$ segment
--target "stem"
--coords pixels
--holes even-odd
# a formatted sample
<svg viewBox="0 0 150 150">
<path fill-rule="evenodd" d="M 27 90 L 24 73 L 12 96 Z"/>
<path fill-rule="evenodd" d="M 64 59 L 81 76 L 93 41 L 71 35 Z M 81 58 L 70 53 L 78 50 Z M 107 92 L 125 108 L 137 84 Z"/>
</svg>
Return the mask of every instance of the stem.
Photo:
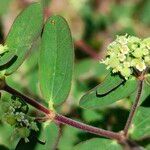
<svg viewBox="0 0 150 150">
<path fill-rule="evenodd" d="M 16 90 L 7 85 L 5 85 L 3 89 L 5 91 L 22 99 L 27 103 L 29 104 L 40 111 L 46 114 L 49 114 L 53 112 L 47 108 L 35 100 L 26 96 L 27 95 L 22 94 Z"/>
<path fill-rule="evenodd" d="M 120 133 L 117 133 L 110 131 L 105 130 L 88 125 L 85 124 L 71 119 L 66 117 L 59 114 L 55 114 L 54 111 L 50 110 L 35 100 L 24 95 L 16 90 L 12 88 L 6 84 L 3 89 L 5 91 L 11 94 L 15 95 L 20 98 L 24 100 L 24 101 L 37 109 L 42 112 L 49 116 L 49 119 L 52 119 L 57 123 L 68 125 L 72 126 L 73 127 L 77 128 L 90 133 L 94 133 L 93 134 L 105 137 L 112 139 L 115 139 L 121 142 L 122 141 L 124 140 L 124 136 Z M 53 118 L 50 117 L 53 116 Z"/>
<path fill-rule="evenodd" d="M 128 131 L 131 124 L 136 111 L 137 110 L 140 99 L 142 93 L 143 85 L 144 81 L 143 80 L 139 80 L 137 94 L 135 101 L 132 106 L 129 116 L 124 129 L 124 135 L 127 136 L 128 135 Z"/>
<path fill-rule="evenodd" d="M 122 135 L 119 133 L 117 133 L 110 131 L 105 130 L 91 126 L 77 121 L 71 119 L 66 117 L 59 114 L 56 114 L 55 119 L 55 121 L 60 122 L 58 123 L 64 124 L 75 127 L 76 128 L 83 130 L 87 132 L 92 133 L 96 135 L 103 136 L 108 138 L 115 139 L 119 141 L 122 141 L 123 139 Z"/>
</svg>

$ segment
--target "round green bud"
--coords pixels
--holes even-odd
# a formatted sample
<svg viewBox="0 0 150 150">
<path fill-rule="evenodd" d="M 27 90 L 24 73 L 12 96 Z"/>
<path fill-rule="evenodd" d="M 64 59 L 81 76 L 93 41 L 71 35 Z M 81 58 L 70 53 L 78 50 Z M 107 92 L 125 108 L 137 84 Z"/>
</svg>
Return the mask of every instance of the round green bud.
<svg viewBox="0 0 150 150">
<path fill-rule="evenodd" d="M 39 131 L 39 129 L 36 123 L 37 122 L 31 122 L 30 127 L 32 130 Z"/>
<path fill-rule="evenodd" d="M 4 118 L 6 122 L 12 126 L 16 124 L 17 122 L 14 115 L 5 115 L 5 118 Z"/>
<path fill-rule="evenodd" d="M 18 101 L 16 99 L 13 103 L 13 106 L 16 108 L 20 108 L 22 104 Z"/>
<path fill-rule="evenodd" d="M 22 128 L 17 128 L 18 133 L 21 138 L 25 138 L 29 137 L 30 133 L 30 130 L 29 129 L 25 127 L 20 127 Z"/>
</svg>

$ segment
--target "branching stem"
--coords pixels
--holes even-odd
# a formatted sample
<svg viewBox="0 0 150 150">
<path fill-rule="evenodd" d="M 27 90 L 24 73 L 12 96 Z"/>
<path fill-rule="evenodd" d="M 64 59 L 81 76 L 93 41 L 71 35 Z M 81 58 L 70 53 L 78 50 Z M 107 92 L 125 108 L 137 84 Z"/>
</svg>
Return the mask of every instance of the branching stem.
<svg viewBox="0 0 150 150">
<path fill-rule="evenodd" d="M 59 114 L 54 113 L 54 111 L 50 110 L 35 100 L 23 94 L 12 88 L 6 84 L 3 89 L 5 91 L 11 94 L 15 95 L 20 98 L 24 100 L 27 103 L 34 107 L 38 110 L 42 112 L 48 116 L 49 116 L 49 118 L 54 120 L 56 122 L 62 124 L 69 125 L 71 126 L 82 130 L 93 134 L 105 137 L 112 139 L 114 139 L 120 142 L 122 142 L 124 140 L 124 136 L 120 133 L 116 133 L 111 131 L 109 131 L 95 127 L 79 122 L 71 119 Z"/>
</svg>

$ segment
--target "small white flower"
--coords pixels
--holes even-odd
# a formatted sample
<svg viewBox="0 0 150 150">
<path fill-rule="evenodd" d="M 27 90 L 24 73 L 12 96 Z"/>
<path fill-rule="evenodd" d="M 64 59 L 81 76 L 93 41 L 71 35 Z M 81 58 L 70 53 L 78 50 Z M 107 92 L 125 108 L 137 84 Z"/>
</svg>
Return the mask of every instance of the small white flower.
<svg viewBox="0 0 150 150">
<path fill-rule="evenodd" d="M 147 38 L 143 40 L 139 38 L 138 37 L 125 35 L 126 36 L 117 36 L 117 39 L 111 43 L 109 45 L 107 51 L 107 58 L 101 62 L 107 65 L 107 69 L 111 68 L 113 73 L 119 73 L 126 79 L 130 78 L 129 77 L 134 75 L 133 72 L 133 68 L 135 68 L 140 71 L 142 72 L 143 71 L 148 67 L 150 67 L 150 45 L 150 38 Z"/>
<path fill-rule="evenodd" d="M 11 112 L 15 112 L 15 110 L 11 105 L 9 108 L 10 113 Z"/>
<path fill-rule="evenodd" d="M 124 67 L 130 67 L 131 66 L 130 62 L 123 62 Z"/>
<path fill-rule="evenodd" d="M 24 119 L 23 122 L 26 126 L 29 126 L 30 125 L 28 120 L 26 119 Z"/>
<path fill-rule="evenodd" d="M 130 50 L 127 45 L 122 45 L 121 50 L 122 53 L 124 54 L 128 54 Z"/>
<path fill-rule="evenodd" d="M 141 62 L 136 64 L 136 69 L 137 69 L 142 72 L 142 71 L 146 69 L 146 66 L 144 62 Z"/>
<path fill-rule="evenodd" d="M 119 56 L 118 57 L 121 62 L 123 62 L 126 58 L 126 56 L 122 53 L 117 55 Z"/>
</svg>

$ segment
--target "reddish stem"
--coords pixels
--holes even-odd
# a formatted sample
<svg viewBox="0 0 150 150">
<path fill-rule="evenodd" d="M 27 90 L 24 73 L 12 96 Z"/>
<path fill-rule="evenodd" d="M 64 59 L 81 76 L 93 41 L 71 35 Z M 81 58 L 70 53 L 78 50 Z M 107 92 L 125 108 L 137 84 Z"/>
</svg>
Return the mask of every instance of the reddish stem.
<svg viewBox="0 0 150 150">
<path fill-rule="evenodd" d="M 143 87 L 143 83 L 144 83 L 143 79 L 141 80 L 139 80 L 137 94 L 135 101 L 132 106 L 129 116 L 124 129 L 124 135 L 127 136 L 128 135 L 128 131 L 131 125 L 133 118 L 138 107 L 138 106 L 142 92 Z"/>
<path fill-rule="evenodd" d="M 48 109 L 44 106 L 38 102 L 31 98 L 27 97 L 27 96 L 22 94 L 16 90 L 7 85 L 5 85 L 3 89 L 3 90 L 8 92 L 9 93 L 18 97 L 24 100 L 24 101 L 37 109 L 46 114 L 50 114 L 52 111 Z"/>
<path fill-rule="evenodd" d="M 80 129 L 93 134 L 109 138 L 118 140 L 119 141 L 123 141 L 123 136 L 119 133 L 117 133 L 105 130 L 95 127 L 79 122 L 66 117 L 59 114 L 56 114 L 55 118 L 55 122 L 56 121 L 62 124 L 66 124 L 70 126 L 72 126 L 76 128 Z"/>
<path fill-rule="evenodd" d="M 122 141 L 124 140 L 124 136 L 123 138 L 122 134 L 113 132 L 111 131 L 109 131 L 98 128 L 88 125 L 85 124 L 71 119 L 66 117 L 59 114 L 55 114 L 54 111 L 50 110 L 38 102 L 33 99 L 26 96 L 16 90 L 12 88 L 6 84 L 3 88 L 3 90 L 22 99 L 27 103 L 34 107 L 40 111 L 46 114 L 49 118 L 54 120 L 57 123 L 69 125 L 73 127 L 77 128 L 90 133 L 94 133 L 93 134 L 105 137 L 112 139 L 115 139 L 121 142 Z"/>
</svg>

